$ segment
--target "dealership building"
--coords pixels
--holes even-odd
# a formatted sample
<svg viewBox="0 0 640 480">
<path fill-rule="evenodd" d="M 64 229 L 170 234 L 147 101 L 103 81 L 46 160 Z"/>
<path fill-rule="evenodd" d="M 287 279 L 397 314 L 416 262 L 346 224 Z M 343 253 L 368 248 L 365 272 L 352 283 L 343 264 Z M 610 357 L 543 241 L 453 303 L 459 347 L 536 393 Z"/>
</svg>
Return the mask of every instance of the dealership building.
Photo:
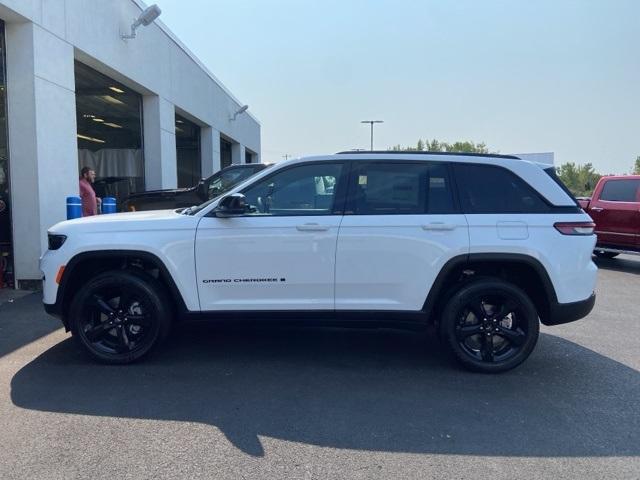
<svg viewBox="0 0 640 480">
<path fill-rule="evenodd" d="M 232 163 L 260 162 L 260 123 L 227 89 L 159 20 L 138 27 L 133 38 L 121 38 L 131 32 L 132 24 L 147 6 L 138 0 L 0 0 L 0 225 L 0 287 L 28 286 L 41 278 L 37 260 L 46 248 L 46 230 L 66 217 L 65 198 L 78 193 L 79 168 L 87 165 L 97 172 L 95 187 L 98 196 L 113 196 L 121 200 L 134 191 L 191 186 L 199 180 Z"/>
</svg>

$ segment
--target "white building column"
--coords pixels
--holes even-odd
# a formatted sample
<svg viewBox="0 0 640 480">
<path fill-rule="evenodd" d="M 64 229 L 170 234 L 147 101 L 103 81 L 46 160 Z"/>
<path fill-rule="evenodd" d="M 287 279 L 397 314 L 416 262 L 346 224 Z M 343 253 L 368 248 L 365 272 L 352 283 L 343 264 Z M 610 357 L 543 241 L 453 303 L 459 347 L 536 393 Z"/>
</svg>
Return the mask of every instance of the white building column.
<svg viewBox="0 0 640 480">
<path fill-rule="evenodd" d="M 201 127 L 201 174 L 203 178 L 207 178 L 214 173 L 220 170 L 221 166 L 220 149 L 220 131 L 211 127 Z"/>
<path fill-rule="evenodd" d="M 232 143 L 232 164 L 245 164 L 245 146 L 239 143 Z"/>
<path fill-rule="evenodd" d="M 177 188 L 177 162 L 175 128 L 175 109 L 172 103 L 161 97 L 154 95 L 143 96 L 144 151 L 145 171 L 145 186 L 146 190 L 158 189 Z"/>
<path fill-rule="evenodd" d="M 53 224 L 66 219 L 66 196 L 79 195 L 76 112 L 75 102 L 74 51 L 71 45 L 33 23 L 6 23 L 7 65 L 7 96 L 13 237 L 15 276 L 19 285 L 25 281 L 42 279 L 38 266 L 38 258 L 47 248 L 46 232 Z"/>
</svg>

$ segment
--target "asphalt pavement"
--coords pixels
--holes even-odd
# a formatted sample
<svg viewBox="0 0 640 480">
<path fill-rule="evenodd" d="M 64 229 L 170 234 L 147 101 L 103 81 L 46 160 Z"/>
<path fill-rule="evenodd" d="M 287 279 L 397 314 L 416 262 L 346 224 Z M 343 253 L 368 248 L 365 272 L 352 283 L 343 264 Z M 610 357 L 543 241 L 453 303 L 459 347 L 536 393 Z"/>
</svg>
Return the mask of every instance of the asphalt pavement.
<svg viewBox="0 0 640 480">
<path fill-rule="evenodd" d="M 454 478 L 458 479 L 571 478 L 640 479 L 640 256 L 598 261 L 600 270 L 596 308 L 588 318 L 565 326 L 543 327 L 538 346 L 528 361 L 516 370 L 500 375 L 471 374 L 451 363 L 436 341 L 425 334 L 387 330 L 246 327 L 232 328 L 198 324 L 182 325 L 164 348 L 146 362 L 124 367 L 103 366 L 89 361 L 55 319 L 44 314 L 38 293 L 0 304 L 0 479 L 144 478 L 315 479 L 344 478 Z"/>
</svg>

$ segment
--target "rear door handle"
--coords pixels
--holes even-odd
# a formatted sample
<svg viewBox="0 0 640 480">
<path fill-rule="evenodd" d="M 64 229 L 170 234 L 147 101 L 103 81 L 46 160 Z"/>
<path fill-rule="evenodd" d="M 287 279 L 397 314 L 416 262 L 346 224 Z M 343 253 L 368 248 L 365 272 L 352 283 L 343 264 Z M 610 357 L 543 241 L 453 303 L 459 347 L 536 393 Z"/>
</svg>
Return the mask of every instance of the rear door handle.
<svg viewBox="0 0 640 480">
<path fill-rule="evenodd" d="M 453 230 L 456 228 L 456 224 L 441 223 L 437 222 L 433 222 L 428 224 L 422 225 L 422 229 L 428 231 L 446 231 Z"/>
<path fill-rule="evenodd" d="M 326 225 L 322 225 L 313 223 L 306 223 L 308 224 L 297 225 L 296 228 L 299 231 L 326 231 L 330 229 L 330 226 Z"/>
</svg>

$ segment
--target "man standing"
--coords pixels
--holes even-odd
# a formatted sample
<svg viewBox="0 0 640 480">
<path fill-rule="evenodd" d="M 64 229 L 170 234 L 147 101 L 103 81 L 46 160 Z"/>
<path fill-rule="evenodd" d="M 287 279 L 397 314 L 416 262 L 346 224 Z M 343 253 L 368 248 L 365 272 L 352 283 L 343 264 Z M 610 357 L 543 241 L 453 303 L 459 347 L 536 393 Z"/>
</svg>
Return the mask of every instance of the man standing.
<svg viewBox="0 0 640 480">
<path fill-rule="evenodd" d="M 97 215 L 97 207 L 100 200 L 96 197 L 95 192 L 91 184 L 95 182 L 96 175 L 94 170 L 86 166 L 81 169 L 79 184 L 80 195 L 82 204 L 82 217 Z"/>
</svg>

